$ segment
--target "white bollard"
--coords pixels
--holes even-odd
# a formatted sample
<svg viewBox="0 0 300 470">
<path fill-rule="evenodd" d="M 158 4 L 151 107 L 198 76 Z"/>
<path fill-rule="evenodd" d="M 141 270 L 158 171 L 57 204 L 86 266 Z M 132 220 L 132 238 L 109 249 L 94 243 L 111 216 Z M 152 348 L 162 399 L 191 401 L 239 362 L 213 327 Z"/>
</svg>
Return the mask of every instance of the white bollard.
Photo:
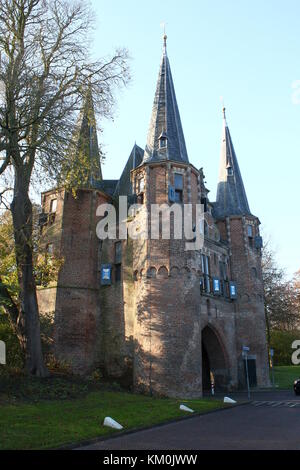
<svg viewBox="0 0 300 470">
<path fill-rule="evenodd" d="M 228 397 L 224 397 L 224 403 L 232 403 L 230 404 L 238 403 L 236 401 Z"/>
<path fill-rule="evenodd" d="M 105 417 L 103 424 L 105 426 L 120 430 L 123 429 L 123 426 L 116 421 L 110 417 Z"/>
<path fill-rule="evenodd" d="M 192 413 L 195 411 L 190 408 L 182 404 L 181 404 L 179 408 L 181 409 L 179 410 L 186 411 Z"/>
</svg>

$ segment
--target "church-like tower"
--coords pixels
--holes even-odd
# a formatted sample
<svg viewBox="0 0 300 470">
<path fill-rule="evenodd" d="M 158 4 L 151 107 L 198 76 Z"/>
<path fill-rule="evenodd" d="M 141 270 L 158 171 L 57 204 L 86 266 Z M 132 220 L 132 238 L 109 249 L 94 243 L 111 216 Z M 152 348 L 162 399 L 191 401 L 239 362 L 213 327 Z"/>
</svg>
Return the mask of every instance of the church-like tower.
<svg viewBox="0 0 300 470">
<path fill-rule="evenodd" d="M 166 36 L 165 36 L 162 56 L 143 162 L 132 173 L 134 191 L 145 208 L 136 216 L 143 227 L 146 218 L 148 222 L 148 239 L 135 241 L 133 263 L 136 287 L 136 304 L 134 382 L 135 388 L 154 393 L 178 395 L 199 395 L 202 386 L 201 365 L 201 320 L 199 315 L 200 293 L 199 283 L 200 275 L 200 253 L 185 251 L 185 240 L 175 239 L 173 231 L 174 223 L 172 215 L 170 217 L 171 223 L 170 239 L 162 239 L 162 233 L 158 239 L 151 239 L 151 209 L 154 204 L 169 206 L 176 202 L 182 206 L 186 203 L 196 204 L 201 202 L 201 176 L 198 170 L 189 163 L 166 47 Z M 167 217 L 165 211 L 161 217 Z"/>
<path fill-rule="evenodd" d="M 241 174 L 226 118 L 224 107 L 223 112 L 223 123 L 219 178 L 216 202 L 214 206 L 214 214 L 223 239 L 228 243 L 230 266 L 232 277 L 237 283 L 238 296 L 236 302 L 236 337 L 239 362 L 239 375 L 243 378 L 244 366 L 242 355 L 242 346 L 250 346 L 249 364 L 251 369 L 252 381 L 260 385 L 269 384 L 268 358 L 266 338 L 266 331 L 261 260 L 262 239 L 259 232 L 260 220 L 251 213 L 248 202 Z"/>
</svg>

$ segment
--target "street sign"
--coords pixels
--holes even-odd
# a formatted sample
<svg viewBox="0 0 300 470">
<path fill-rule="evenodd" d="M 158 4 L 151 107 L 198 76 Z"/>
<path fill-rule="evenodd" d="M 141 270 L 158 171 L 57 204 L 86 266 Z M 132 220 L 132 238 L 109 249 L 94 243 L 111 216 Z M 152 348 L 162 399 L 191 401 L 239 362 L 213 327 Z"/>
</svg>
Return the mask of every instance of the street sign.
<svg viewBox="0 0 300 470">
<path fill-rule="evenodd" d="M 270 366 L 272 374 L 272 386 L 275 387 L 274 370 L 273 365 L 274 349 L 270 348 L 270 352 L 269 350 L 270 356 Z"/>
<path fill-rule="evenodd" d="M 248 395 L 248 399 L 250 402 L 250 386 L 249 379 L 248 362 L 248 353 L 250 350 L 251 349 L 247 346 L 242 346 L 242 354 L 245 360 L 246 372 L 247 389 Z"/>
</svg>

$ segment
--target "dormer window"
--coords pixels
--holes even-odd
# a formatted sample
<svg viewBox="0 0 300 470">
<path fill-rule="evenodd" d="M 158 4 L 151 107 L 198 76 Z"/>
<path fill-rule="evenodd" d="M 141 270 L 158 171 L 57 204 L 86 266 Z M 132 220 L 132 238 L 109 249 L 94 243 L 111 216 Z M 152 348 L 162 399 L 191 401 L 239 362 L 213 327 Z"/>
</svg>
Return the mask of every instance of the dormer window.
<svg viewBox="0 0 300 470">
<path fill-rule="evenodd" d="M 160 141 L 160 148 L 164 148 L 167 147 L 167 139 L 165 138 L 161 138 Z"/>
<path fill-rule="evenodd" d="M 227 172 L 228 176 L 233 176 L 233 168 L 230 166 L 227 167 Z"/>
<path fill-rule="evenodd" d="M 168 147 L 167 146 L 167 136 L 166 132 L 163 131 L 159 137 L 159 147 L 160 149 Z"/>
</svg>

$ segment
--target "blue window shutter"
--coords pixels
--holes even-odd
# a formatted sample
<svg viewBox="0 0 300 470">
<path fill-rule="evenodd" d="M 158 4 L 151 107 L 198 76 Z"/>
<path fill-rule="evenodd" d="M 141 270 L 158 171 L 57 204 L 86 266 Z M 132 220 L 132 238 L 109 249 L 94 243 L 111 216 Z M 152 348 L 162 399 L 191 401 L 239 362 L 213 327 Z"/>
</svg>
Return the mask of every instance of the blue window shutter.
<svg viewBox="0 0 300 470">
<path fill-rule="evenodd" d="M 214 294 L 220 295 L 221 293 L 221 286 L 220 279 L 215 277 L 213 279 L 213 290 Z"/>
<path fill-rule="evenodd" d="M 230 293 L 230 298 L 234 300 L 235 299 L 237 299 L 237 286 L 235 282 L 231 282 L 229 283 Z"/>
<path fill-rule="evenodd" d="M 169 198 L 169 202 L 175 202 L 175 191 L 174 187 L 170 185 L 169 187 L 168 194 Z"/>
<path fill-rule="evenodd" d="M 255 246 L 257 249 L 261 249 L 263 246 L 263 240 L 261 236 L 256 236 L 255 239 Z"/>
</svg>

